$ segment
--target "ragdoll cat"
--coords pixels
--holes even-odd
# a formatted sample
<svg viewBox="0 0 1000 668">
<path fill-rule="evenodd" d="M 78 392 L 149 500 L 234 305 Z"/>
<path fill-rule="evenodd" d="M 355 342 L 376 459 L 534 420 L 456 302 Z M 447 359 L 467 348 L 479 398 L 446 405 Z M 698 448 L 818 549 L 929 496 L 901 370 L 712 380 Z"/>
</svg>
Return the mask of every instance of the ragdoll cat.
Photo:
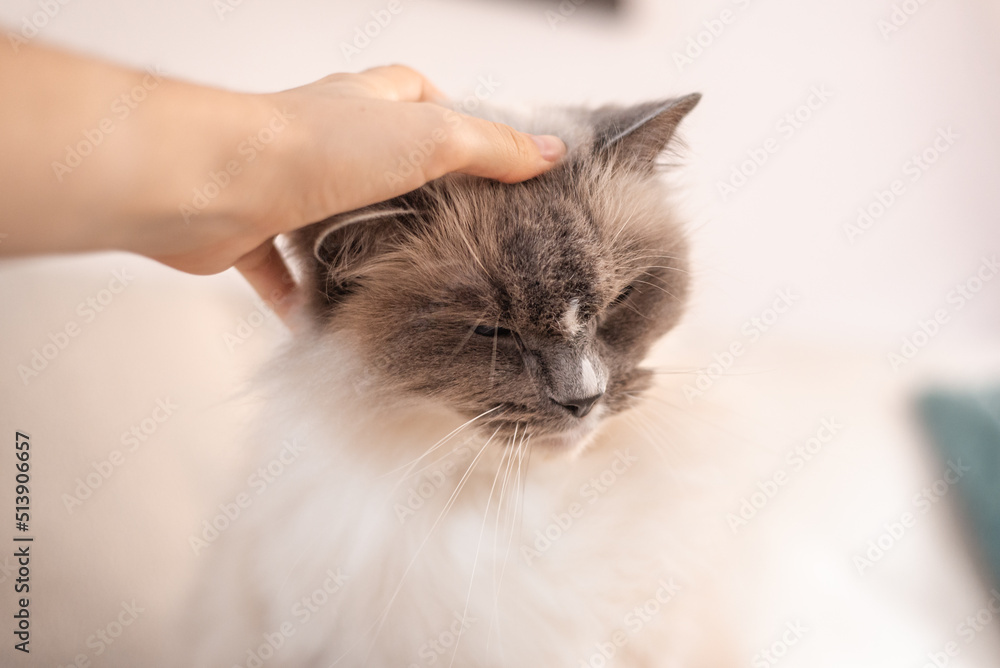
<svg viewBox="0 0 1000 668">
<path fill-rule="evenodd" d="M 689 288 L 686 242 L 657 162 L 674 147 L 676 126 L 700 99 L 690 96 L 623 108 L 549 111 L 529 119 L 501 118 L 522 130 L 560 135 L 570 151 L 551 172 L 515 185 L 452 174 L 398 198 L 308 226 L 290 238 L 311 299 L 301 316 L 309 323 L 260 383 L 265 407 L 254 440 L 263 477 L 246 489 L 240 516 L 205 550 L 206 572 L 198 594 L 199 623 L 182 644 L 195 652 L 185 666 L 526 667 L 726 665 L 704 654 L 704 647 L 723 642 L 699 608 L 711 608 L 709 586 L 691 584 L 701 558 L 692 542 L 695 511 L 677 472 L 679 463 L 664 455 L 669 422 L 658 418 L 666 409 L 648 399 L 655 375 L 641 364 L 655 342 L 679 322 Z M 646 401 L 651 408 L 645 417 L 633 407 Z"/>
</svg>

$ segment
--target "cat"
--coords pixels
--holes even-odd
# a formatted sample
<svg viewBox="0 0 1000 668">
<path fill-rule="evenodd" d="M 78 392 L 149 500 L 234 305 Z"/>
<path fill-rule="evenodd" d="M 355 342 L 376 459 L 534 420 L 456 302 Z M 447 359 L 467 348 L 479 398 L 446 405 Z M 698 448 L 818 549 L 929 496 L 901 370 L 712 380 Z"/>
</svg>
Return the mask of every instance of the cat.
<svg viewBox="0 0 1000 668">
<path fill-rule="evenodd" d="M 656 399 L 657 375 L 643 365 L 654 344 L 679 323 L 691 283 L 684 224 L 673 211 L 661 161 L 677 149 L 676 128 L 701 98 L 697 94 L 632 106 L 552 110 L 523 117 L 482 109 L 476 113 L 529 132 L 563 136 L 569 152 L 551 172 L 514 185 L 451 174 L 400 197 L 306 227 L 288 237 L 308 298 L 300 313 L 300 332 L 259 382 L 264 407 L 253 437 L 262 476 L 213 543 L 204 545 L 205 570 L 184 642 L 186 666 L 389 667 L 720 666 L 717 615 L 710 581 L 695 582 L 706 561 L 698 546 L 698 510 L 683 477 L 696 467 L 666 441 L 680 437 Z"/>
</svg>

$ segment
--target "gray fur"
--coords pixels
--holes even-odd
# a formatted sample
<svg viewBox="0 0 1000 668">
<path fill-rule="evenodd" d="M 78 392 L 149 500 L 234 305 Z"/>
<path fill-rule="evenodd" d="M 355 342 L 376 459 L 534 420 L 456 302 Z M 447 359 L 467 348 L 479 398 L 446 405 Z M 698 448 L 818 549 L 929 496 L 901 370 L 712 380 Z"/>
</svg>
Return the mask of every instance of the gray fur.
<svg viewBox="0 0 1000 668">
<path fill-rule="evenodd" d="M 518 427 L 539 436 L 564 433 L 577 427 L 597 397 L 593 412 L 602 416 L 625 409 L 650 382 L 650 372 L 638 366 L 652 344 L 678 322 L 688 293 L 686 238 L 667 201 L 668 190 L 656 171 L 656 160 L 673 145 L 676 126 L 698 101 L 698 95 L 623 108 L 607 107 L 596 110 L 567 110 L 547 116 L 559 122 L 513 122 L 514 127 L 571 137 L 569 153 L 556 168 L 527 182 L 512 185 L 452 174 L 388 202 L 334 217 L 301 230 L 291 237 L 311 292 L 310 307 L 318 327 L 333 331 L 347 328 L 357 335 L 366 364 L 378 378 L 379 399 L 432 398 L 471 418 L 499 405 L 486 424 L 506 435 Z"/>
</svg>

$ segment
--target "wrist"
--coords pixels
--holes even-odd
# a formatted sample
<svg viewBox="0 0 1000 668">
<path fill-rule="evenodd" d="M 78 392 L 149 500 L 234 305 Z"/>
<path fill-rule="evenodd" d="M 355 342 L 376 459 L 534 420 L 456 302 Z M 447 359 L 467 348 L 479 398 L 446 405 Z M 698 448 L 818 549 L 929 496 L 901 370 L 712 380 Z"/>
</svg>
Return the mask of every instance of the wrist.
<svg viewBox="0 0 1000 668">
<path fill-rule="evenodd" d="M 267 227 L 279 213 L 281 165 L 287 153 L 283 136 L 289 125 L 265 95 L 235 93 L 173 81 L 166 81 L 159 101 L 148 110 L 143 127 L 137 127 L 137 144 L 134 151 L 144 163 L 131 178 L 132 209 L 141 213 L 123 221 L 123 232 L 126 236 L 120 247 L 158 258 L 182 254 L 193 248 L 217 245 L 255 245 L 268 236 Z"/>
<path fill-rule="evenodd" d="M 218 213 L 269 236 L 281 231 L 282 221 L 301 217 L 302 204 L 293 198 L 301 184 L 296 165 L 305 145 L 296 114 L 288 105 L 280 94 L 235 94 L 230 103 L 230 116 L 233 120 L 233 129 L 216 160 L 216 170 L 209 180 L 220 188 Z M 227 186 L 220 186 L 217 181 L 229 182 Z"/>
</svg>

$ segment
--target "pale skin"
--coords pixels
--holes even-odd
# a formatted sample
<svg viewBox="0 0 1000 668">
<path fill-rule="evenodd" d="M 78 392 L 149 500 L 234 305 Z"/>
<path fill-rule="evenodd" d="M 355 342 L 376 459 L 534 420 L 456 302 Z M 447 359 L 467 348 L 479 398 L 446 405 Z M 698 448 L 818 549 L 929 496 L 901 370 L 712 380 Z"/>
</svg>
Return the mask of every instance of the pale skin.
<svg viewBox="0 0 1000 668">
<path fill-rule="evenodd" d="M 552 167 L 566 151 L 558 137 L 521 134 L 510 127 L 459 114 L 440 105 L 444 96 L 420 73 L 398 64 L 354 74 L 335 74 L 305 86 L 271 94 L 243 94 L 187 83 L 139 70 L 134 70 L 44 47 L 22 46 L 17 53 L 0 49 L 0 211 L 0 256 L 116 250 L 132 251 L 191 274 L 213 274 L 235 266 L 262 297 L 284 316 L 295 303 L 296 287 L 273 241 L 276 235 L 331 216 L 400 195 L 452 171 L 513 183 L 532 178 Z"/>
</svg>

